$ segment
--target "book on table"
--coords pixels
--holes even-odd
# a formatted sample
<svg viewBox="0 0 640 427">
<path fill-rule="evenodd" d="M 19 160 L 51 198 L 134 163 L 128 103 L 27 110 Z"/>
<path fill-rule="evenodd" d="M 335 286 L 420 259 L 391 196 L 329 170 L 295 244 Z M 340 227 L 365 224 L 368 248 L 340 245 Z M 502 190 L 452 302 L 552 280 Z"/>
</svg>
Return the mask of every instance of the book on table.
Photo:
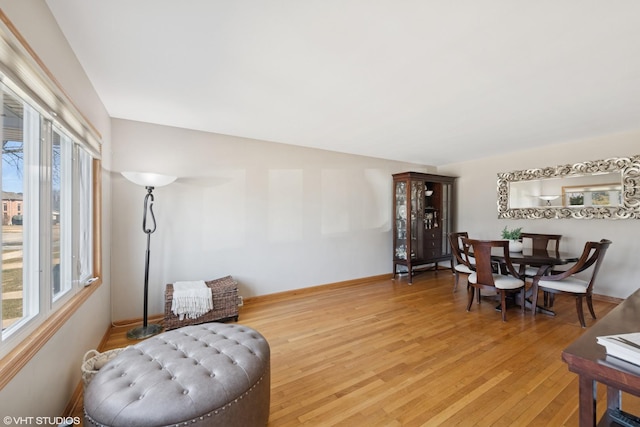
<svg viewBox="0 0 640 427">
<path fill-rule="evenodd" d="M 607 354 L 634 364 L 640 366 L 640 332 L 635 333 L 631 333 L 602 336 L 597 337 L 597 343 L 605 347 Z"/>
</svg>

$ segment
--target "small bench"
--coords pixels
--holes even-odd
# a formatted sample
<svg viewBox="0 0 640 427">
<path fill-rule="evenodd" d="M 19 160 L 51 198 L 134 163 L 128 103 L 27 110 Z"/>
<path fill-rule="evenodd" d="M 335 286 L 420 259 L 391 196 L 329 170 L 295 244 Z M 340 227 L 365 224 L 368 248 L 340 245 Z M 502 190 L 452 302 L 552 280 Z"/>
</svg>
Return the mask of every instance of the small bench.
<svg viewBox="0 0 640 427">
<path fill-rule="evenodd" d="M 173 284 L 167 284 L 165 290 L 165 303 L 164 326 L 166 330 L 169 330 L 181 327 L 209 322 L 234 320 L 238 322 L 238 293 L 237 282 L 230 276 L 226 276 L 221 278 L 205 282 L 207 286 L 211 289 L 213 305 L 213 309 L 199 317 L 193 319 L 186 317 L 181 319 L 171 311 L 173 296 Z"/>
<path fill-rule="evenodd" d="M 100 369 L 85 389 L 84 400 L 85 426 L 114 426 L 130 427 L 179 425 L 200 426 L 220 425 L 241 427 L 267 425 L 269 415 L 270 393 L 270 349 L 267 341 L 260 333 L 248 327 L 236 324 L 209 323 L 185 327 L 164 333 L 140 342 L 124 350 Z"/>
</svg>

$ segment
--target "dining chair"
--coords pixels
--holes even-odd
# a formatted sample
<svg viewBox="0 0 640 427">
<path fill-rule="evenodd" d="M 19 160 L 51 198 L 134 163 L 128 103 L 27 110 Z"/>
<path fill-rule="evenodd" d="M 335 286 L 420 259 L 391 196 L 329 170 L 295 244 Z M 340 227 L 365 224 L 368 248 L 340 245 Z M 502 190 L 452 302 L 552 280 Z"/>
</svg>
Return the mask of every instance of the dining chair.
<svg viewBox="0 0 640 427">
<path fill-rule="evenodd" d="M 562 235 L 554 234 L 544 234 L 521 232 L 521 238 L 525 244 L 525 239 L 531 241 L 531 247 L 533 251 L 548 250 L 550 249 L 555 251 L 556 253 L 559 252 L 559 245 Z M 526 266 L 524 272 L 525 277 L 533 278 L 538 273 L 538 267 Z"/>
<path fill-rule="evenodd" d="M 501 303 L 502 320 L 506 322 L 506 298 L 507 294 L 521 292 L 521 309 L 524 314 L 525 302 L 525 282 L 513 266 L 509 254 L 509 241 L 505 240 L 482 240 L 462 238 L 463 248 L 468 260 L 472 253 L 475 260 L 475 271 L 469 275 L 468 280 L 469 285 L 468 290 L 468 300 L 467 311 L 470 311 L 473 302 L 475 290 L 479 291 L 484 290 L 493 291 L 499 294 Z M 496 274 L 492 260 L 492 252 L 493 248 L 499 248 L 504 258 L 504 267 L 503 274 L 497 273 Z"/>
<path fill-rule="evenodd" d="M 583 310 L 583 305 L 582 301 L 585 297 L 592 318 L 596 319 L 592 301 L 592 295 L 593 287 L 603 259 L 608 248 L 612 242 L 603 238 L 600 242 L 586 242 L 582 255 L 577 262 L 568 269 L 564 271 L 553 272 L 547 275 L 543 274 L 534 276 L 532 287 L 532 307 L 536 307 L 539 290 L 553 295 L 556 294 L 564 293 L 574 296 L 576 300 L 576 307 L 579 320 L 582 327 L 586 327 Z M 575 275 L 591 268 L 592 268 L 590 277 L 586 280 L 576 277 Z M 535 316 L 537 310 L 533 309 L 533 316 Z"/>
<path fill-rule="evenodd" d="M 459 283 L 460 276 L 462 276 L 466 279 L 468 285 L 468 276 L 474 272 L 472 268 L 475 266 L 475 259 L 471 258 L 467 259 L 466 256 L 462 250 L 461 241 L 462 238 L 468 238 L 468 232 L 457 232 L 455 233 L 450 233 L 448 237 L 453 256 L 452 261 L 453 266 L 452 269 L 455 276 L 453 291 L 454 293 L 456 291 Z"/>
<path fill-rule="evenodd" d="M 554 234 L 542 234 L 522 232 L 520 237 L 523 239 L 531 239 L 531 246 L 533 250 L 548 250 L 550 241 L 552 244 L 552 249 L 558 252 L 559 250 L 559 245 L 562 235 Z"/>
</svg>

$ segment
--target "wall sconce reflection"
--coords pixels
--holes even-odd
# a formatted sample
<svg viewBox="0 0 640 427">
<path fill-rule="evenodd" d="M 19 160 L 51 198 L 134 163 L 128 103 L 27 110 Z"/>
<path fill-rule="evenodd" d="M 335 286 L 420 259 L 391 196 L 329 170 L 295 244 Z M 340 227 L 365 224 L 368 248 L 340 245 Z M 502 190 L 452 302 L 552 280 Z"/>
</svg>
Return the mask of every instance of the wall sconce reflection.
<svg viewBox="0 0 640 427">
<path fill-rule="evenodd" d="M 554 200 L 558 199 L 560 197 L 557 195 L 542 195 L 537 197 L 540 199 L 546 201 L 546 205 L 549 206 L 551 205 L 551 201 Z"/>
</svg>

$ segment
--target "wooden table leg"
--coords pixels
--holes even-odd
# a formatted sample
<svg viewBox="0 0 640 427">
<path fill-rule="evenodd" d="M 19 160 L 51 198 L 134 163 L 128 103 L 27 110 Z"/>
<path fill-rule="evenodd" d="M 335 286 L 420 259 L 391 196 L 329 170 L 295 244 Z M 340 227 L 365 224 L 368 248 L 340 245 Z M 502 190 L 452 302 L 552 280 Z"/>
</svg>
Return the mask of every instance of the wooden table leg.
<svg viewBox="0 0 640 427">
<path fill-rule="evenodd" d="M 580 427 L 591 427 L 596 426 L 596 382 L 590 377 L 583 375 L 579 375 L 579 423 Z"/>
</svg>

